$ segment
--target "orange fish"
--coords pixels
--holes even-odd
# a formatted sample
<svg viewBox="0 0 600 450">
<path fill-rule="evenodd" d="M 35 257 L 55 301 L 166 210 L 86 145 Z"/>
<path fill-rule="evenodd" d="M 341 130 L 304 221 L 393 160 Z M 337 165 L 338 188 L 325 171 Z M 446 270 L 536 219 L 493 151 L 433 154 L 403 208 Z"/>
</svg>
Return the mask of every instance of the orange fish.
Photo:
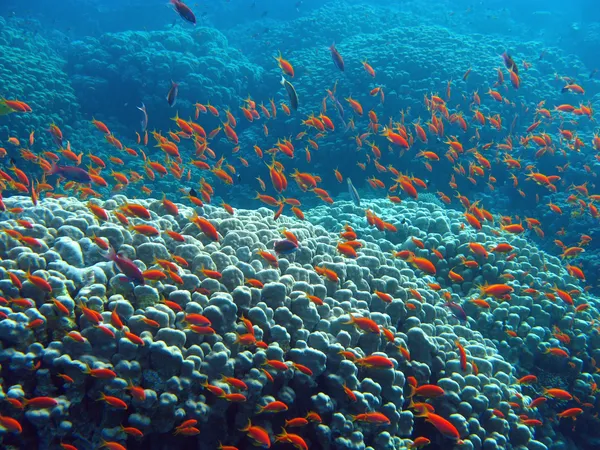
<svg viewBox="0 0 600 450">
<path fill-rule="evenodd" d="M 250 439 L 258 446 L 261 446 L 269 448 L 271 444 L 269 433 L 265 429 L 258 426 L 253 426 L 250 419 L 247 425 L 243 428 L 239 431 L 245 432 Z"/>
<path fill-rule="evenodd" d="M 289 76 L 293 78 L 294 76 L 294 69 L 291 63 L 283 58 L 281 52 L 279 52 L 279 56 L 275 56 L 274 58 L 278 61 L 278 64 L 282 71 Z"/>
</svg>

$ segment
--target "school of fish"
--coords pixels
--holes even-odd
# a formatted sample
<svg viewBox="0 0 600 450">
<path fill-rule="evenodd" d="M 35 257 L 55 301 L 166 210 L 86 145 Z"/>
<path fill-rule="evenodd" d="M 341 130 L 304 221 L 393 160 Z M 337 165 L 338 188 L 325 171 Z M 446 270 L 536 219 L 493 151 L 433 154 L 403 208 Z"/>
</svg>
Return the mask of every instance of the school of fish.
<svg viewBox="0 0 600 450">
<path fill-rule="evenodd" d="M 519 256 L 512 239 L 533 232 L 540 236 L 554 234 L 566 269 L 581 287 L 567 291 L 555 285 L 532 285 L 520 291 L 536 300 L 547 299 L 566 306 L 566 318 L 589 321 L 599 331 L 597 307 L 584 300 L 586 275 L 576 261 L 593 239 L 585 233 L 578 242 L 561 242 L 561 230 L 545 229 L 543 221 L 534 217 L 501 216 L 460 193 L 459 184 L 466 183 L 493 191 L 499 178 L 508 179 L 520 196 L 526 197 L 525 186 L 535 184 L 552 192 L 567 191 L 570 211 L 550 201 L 547 206 L 553 214 L 572 214 L 571 220 L 590 215 L 598 224 L 600 193 L 590 192 L 588 183 L 565 185 L 562 174 L 571 163 L 592 174 L 595 161 L 600 161 L 600 134 L 587 139 L 595 114 L 584 87 L 575 80 L 558 76 L 565 103 L 550 104 L 542 98 L 536 106 L 516 105 L 511 98 L 516 91 L 527 88 L 528 69 L 536 62 L 516 63 L 507 51 L 485 75 L 490 86 L 467 92 L 461 89 L 473 71 L 467 67 L 438 92 L 423 97 L 428 116 L 411 118 L 409 105 L 395 117 L 378 117 L 377 107 L 385 102 L 385 88 L 376 84 L 378 68 L 363 60 L 364 74 L 376 83 L 372 89 L 341 100 L 336 97 L 337 84 L 324 86 L 321 110 L 305 113 L 296 89 L 294 60 L 281 53 L 275 57 L 287 101 L 276 104 L 273 99 L 247 97 L 236 107 L 197 102 L 193 111 L 176 111 L 171 130 L 149 132 L 146 108 L 141 132 L 132 130 L 129 136 L 115 136 L 110 124 L 92 118 L 99 137 L 115 149 L 109 158 L 77 151 L 57 123 L 47 124 L 48 128 L 32 130 L 29 136 L 11 136 L 5 144 L 19 155 L 9 164 L 7 148 L 0 148 L 7 169 L 0 170 L 0 186 L 4 196 L 28 196 L 33 207 L 48 198 L 75 197 L 85 201 L 99 223 L 110 223 L 150 237 L 162 236 L 181 243 L 186 239 L 178 230 L 162 230 L 143 221 L 152 217 L 147 208 L 133 200 L 117 209 L 105 209 L 104 200 L 132 185 L 139 189 L 139 197 L 158 197 L 168 215 L 179 216 L 178 202 L 197 209 L 189 219 L 203 236 L 218 244 L 222 236 L 217 225 L 203 215 L 202 206 L 211 204 L 215 189 L 241 182 L 251 184 L 256 193 L 256 204 L 272 208 L 274 221 L 286 213 L 305 221 L 302 200 L 309 197 L 332 205 L 336 200 L 320 185 L 325 178 L 348 184 L 353 202 L 363 205 L 366 222 L 380 232 L 395 233 L 397 228 L 377 215 L 338 168 L 329 173 L 302 172 L 295 166 L 298 159 L 322 158 L 318 144 L 337 132 L 355 136 L 356 161 L 373 193 L 396 205 L 429 190 L 429 183 L 410 174 L 412 166 L 423 166 L 448 187 L 435 193 L 441 202 L 464 211 L 463 227 L 479 231 L 487 227 L 503 242 L 490 249 L 475 240 L 468 245 L 473 255 L 440 276 L 437 265 L 445 256 L 416 237 L 412 239 L 416 250 L 395 250 L 394 257 L 403 259 L 429 280 L 430 289 L 445 293 L 447 308 L 462 325 L 470 319 L 461 304 L 467 301 L 488 312 L 497 302 L 510 301 L 515 289 L 510 274 L 500 274 L 494 283 L 479 286 L 472 298 L 457 302 L 451 298 L 452 286 L 464 282 L 463 270 L 479 271 L 491 252 L 508 262 Z M 582 415 L 597 418 L 598 387 L 593 377 L 599 370 L 591 353 L 572 347 L 573 332 L 554 326 L 553 343 L 541 356 L 570 363 L 575 355 L 584 362 L 582 372 L 589 374 L 589 395 L 586 401 L 552 385 L 541 385 L 536 375 L 519 373 L 514 383 L 522 387 L 537 385 L 543 393 L 528 404 L 519 400 L 509 404 L 524 425 L 535 428 L 547 421 L 573 421 Z M 309 448 L 304 430 L 325 420 L 313 410 L 296 417 L 285 414 L 289 406 L 280 400 L 262 406 L 241 431 L 257 446 L 266 448 L 286 443 L 300 450 Z M 131 332 L 117 310 L 110 312 L 110 322 L 99 311 L 81 303 L 73 311 L 57 300 L 44 274 L 6 272 L 17 291 L 27 281 L 35 286 L 55 308 L 54 314 L 72 319 L 79 327 L 61 338 L 84 343 L 84 327 L 94 327 L 113 338 L 122 337 L 141 347 L 149 343 Z M 94 236 L 94 243 L 106 253 L 128 282 L 144 285 L 166 280 L 179 285 L 190 262 L 179 256 L 156 260 L 153 268 L 142 271 L 106 239 Z M 446 394 L 436 383 L 407 376 L 405 407 L 430 424 L 447 440 L 459 446 L 462 442 L 458 429 L 433 407 L 431 400 Z M 36 396 L 34 386 L 22 399 L 10 398 L 0 417 L 0 426 L 9 433 L 23 433 L 24 410 L 56 408 L 56 398 Z M 4 229 L 13 246 L 41 247 L 41 243 L 29 232 L 35 225 L 22 216 L 24 207 L 7 208 L 0 198 Z M 244 374 L 207 381 L 203 386 L 207 394 L 234 404 L 247 401 Z M 303 244 L 293 233 L 285 230 L 274 251 L 260 251 L 266 265 L 277 268 L 279 260 Z M 253 323 L 240 311 L 237 344 L 254 352 L 264 350 L 272 343 L 256 340 Z M 269 383 L 288 370 L 312 377 L 311 369 L 288 360 L 268 360 L 260 368 Z M 348 349 L 341 356 L 361 368 L 385 370 L 396 366 L 396 359 L 378 354 L 359 357 Z M 363 244 L 354 229 L 349 224 L 341 229 L 337 252 L 347 258 L 358 258 Z M 235 129 L 241 119 L 261 129 L 266 145 L 243 149 Z M 128 411 L 131 399 L 144 396 L 144 386 L 131 384 L 121 397 L 105 395 L 98 399 L 108 407 Z M 298 117 L 303 127 L 294 137 L 270 136 L 269 127 L 280 115 Z M 395 333 L 370 319 L 349 314 L 347 323 L 364 333 L 380 334 L 393 344 Z M 366 411 L 350 416 L 357 426 L 385 428 L 391 419 L 379 411 Z M 544 174 L 535 163 L 547 155 L 579 153 L 582 157 Z M 1 116 L 35 114 L 24 99 L 1 99 Z M 209 319 L 199 314 L 186 314 L 183 325 L 197 334 L 215 334 Z M 256 180 L 237 180 L 252 153 L 264 162 L 264 175 Z M 2 311 L 20 312 L 36 306 L 31 299 L 4 295 L 0 299 Z M 158 177 L 172 177 L 191 187 L 179 192 L 153 192 L 152 183 Z M 478 368 L 459 339 L 455 343 L 462 373 L 477 373 Z M 172 430 L 175 435 L 192 437 L 201 434 L 197 419 L 188 419 Z M 332 69 L 340 73 L 346 70 L 343 46 L 330 46 Z M 262 425 L 270 415 L 285 415 L 285 427 L 274 436 Z M 197 22 L 192 10 L 180 0 L 170 0 L 177 14 L 190 25 Z M 101 382 L 120 376 L 108 366 L 101 369 L 87 368 L 86 375 Z M 524 129 L 516 125 L 516 117 L 493 111 L 507 105 L 531 121 Z M 27 326 L 35 338 L 48 326 L 51 318 L 32 320 Z M 410 448 L 423 448 L 441 436 L 411 436 Z M 48 132 L 56 146 L 52 150 L 36 147 L 36 135 Z M 165 101 L 165 108 L 177 107 L 178 84 L 173 81 Z M 323 266 L 313 269 L 328 282 L 339 283 L 338 273 Z M 144 439 L 142 430 L 123 424 L 122 429 L 131 440 Z M 103 441 L 101 446 L 113 450 L 126 449 L 126 441 Z M 203 126 L 204 116 L 216 117 L 222 123 L 211 131 Z M 451 163 L 453 171 L 446 174 L 435 168 L 443 157 Z M 221 272 L 202 268 L 202 277 L 220 280 Z M 479 137 L 482 129 L 496 133 L 494 141 L 485 142 Z M 372 293 L 388 304 L 393 301 L 393 295 L 376 290 Z M 74 382 L 67 374 L 53 374 L 60 385 Z M 249 278 L 245 283 L 254 290 L 263 288 L 261 281 Z M 356 401 L 356 391 L 344 386 L 348 402 Z M 233 217 L 237 211 L 225 201 L 219 205 Z M 59 445 L 66 450 L 76 450 L 76 445 L 64 439 Z M 397 348 L 410 366 L 410 348 Z M 181 306 L 166 299 L 162 302 L 177 313 Z M 235 450 L 224 435 L 221 450 Z M 506 340 L 518 336 L 518 330 L 506 329 Z M 311 302 L 321 305 L 324 299 L 309 295 Z M 161 327 L 158 323 L 146 318 L 149 328 Z M 505 413 L 494 409 L 491 414 L 504 419 Z M 342 112 L 345 105 L 353 112 L 349 117 Z M 425 302 L 417 290 L 412 297 Z M 41 359 L 31 370 L 43 368 Z M 9 316 L 0 312 L 0 321 Z"/>
</svg>

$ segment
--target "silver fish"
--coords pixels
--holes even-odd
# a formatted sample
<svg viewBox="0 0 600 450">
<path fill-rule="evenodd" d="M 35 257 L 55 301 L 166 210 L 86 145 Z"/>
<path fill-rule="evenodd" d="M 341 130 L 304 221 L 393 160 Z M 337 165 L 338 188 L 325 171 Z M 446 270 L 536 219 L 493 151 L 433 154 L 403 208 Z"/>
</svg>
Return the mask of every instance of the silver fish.
<svg viewBox="0 0 600 450">
<path fill-rule="evenodd" d="M 142 131 L 146 131 L 148 124 L 148 116 L 146 108 L 143 102 L 142 105 L 142 106 L 136 108 L 139 110 L 143 113 L 143 119 L 141 122 Z"/>
<path fill-rule="evenodd" d="M 280 83 L 284 86 L 287 92 L 290 101 L 291 107 L 295 110 L 297 110 L 298 106 L 298 97 L 295 89 L 293 85 L 282 76 Z"/>
<path fill-rule="evenodd" d="M 345 118 L 345 114 L 344 109 L 340 102 L 336 99 L 338 98 L 334 98 L 335 100 L 334 106 L 336 107 L 338 113 L 342 120 Z"/>
<path fill-rule="evenodd" d="M 358 193 L 356 189 L 353 185 L 350 178 L 347 178 L 347 180 L 348 190 L 351 198 L 355 205 L 360 207 L 360 198 Z"/>
<path fill-rule="evenodd" d="M 338 115 L 338 117 L 341 121 L 343 125 L 344 129 L 347 129 L 347 125 L 345 119 L 345 115 L 343 107 L 337 99 L 334 93 L 335 92 L 330 92 L 328 96 L 328 98 L 333 104 L 335 108 Z M 336 81 L 336 84 L 333 89 L 335 91 L 337 83 Z"/>
</svg>

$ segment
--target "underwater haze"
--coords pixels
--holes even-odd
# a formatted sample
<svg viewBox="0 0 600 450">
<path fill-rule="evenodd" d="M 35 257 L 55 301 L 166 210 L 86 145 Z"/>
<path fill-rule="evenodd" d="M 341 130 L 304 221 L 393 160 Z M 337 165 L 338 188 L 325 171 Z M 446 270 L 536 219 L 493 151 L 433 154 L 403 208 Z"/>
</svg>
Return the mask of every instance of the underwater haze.
<svg viewBox="0 0 600 450">
<path fill-rule="evenodd" d="M 255 448 L 330 450 L 590 450 L 600 448 L 600 186 L 597 179 L 600 166 L 600 6 L 597 1 L 329 0 L 30 0 L 3 0 L 0 5 L 0 448 L 5 449 L 153 449 L 241 450 Z"/>
</svg>

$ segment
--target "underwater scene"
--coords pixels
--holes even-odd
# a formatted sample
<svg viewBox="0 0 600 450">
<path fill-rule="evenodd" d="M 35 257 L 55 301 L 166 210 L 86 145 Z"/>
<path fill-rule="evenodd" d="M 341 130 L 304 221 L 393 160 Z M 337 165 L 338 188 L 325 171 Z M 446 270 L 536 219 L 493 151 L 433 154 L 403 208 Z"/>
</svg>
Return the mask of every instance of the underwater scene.
<svg viewBox="0 0 600 450">
<path fill-rule="evenodd" d="M 594 0 L 402 0 L 2 0 L 0 7 L 0 448 L 10 450 L 175 449 L 452 450 L 600 450 L 600 125 L 600 5 Z"/>
</svg>

